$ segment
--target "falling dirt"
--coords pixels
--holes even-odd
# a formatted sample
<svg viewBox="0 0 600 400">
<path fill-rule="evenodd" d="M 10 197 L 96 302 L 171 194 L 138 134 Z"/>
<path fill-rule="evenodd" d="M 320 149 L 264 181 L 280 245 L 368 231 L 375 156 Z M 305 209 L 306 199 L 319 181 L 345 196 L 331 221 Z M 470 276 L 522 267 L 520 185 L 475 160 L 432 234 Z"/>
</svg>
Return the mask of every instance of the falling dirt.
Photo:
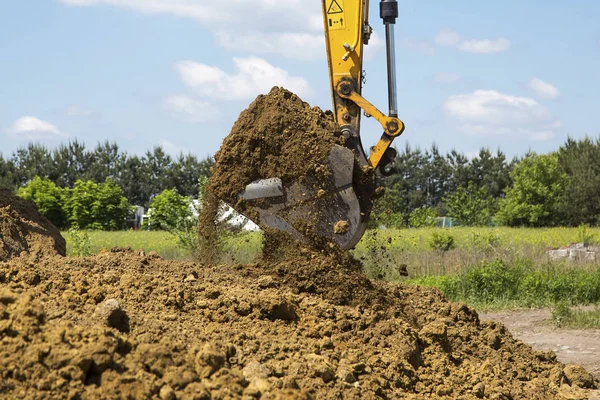
<svg viewBox="0 0 600 400">
<path fill-rule="evenodd" d="M 34 257 L 39 257 L 51 255 L 66 255 L 66 243 L 57 228 L 49 221 L 38 213 L 34 204 L 14 196 L 10 190 L 0 189 L 0 262 L 24 253 Z"/>
</svg>

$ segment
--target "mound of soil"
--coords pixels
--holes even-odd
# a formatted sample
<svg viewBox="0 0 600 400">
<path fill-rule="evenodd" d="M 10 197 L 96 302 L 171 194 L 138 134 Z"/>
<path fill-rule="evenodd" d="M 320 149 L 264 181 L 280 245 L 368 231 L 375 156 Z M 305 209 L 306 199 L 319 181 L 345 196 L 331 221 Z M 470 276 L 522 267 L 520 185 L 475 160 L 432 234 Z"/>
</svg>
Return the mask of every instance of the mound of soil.
<svg viewBox="0 0 600 400">
<path fill-rule="evenodd" d="M 27 252 L 35 258 L 53 255 L 66 255 L 66 242 L 56 227 L 47 219 L 38 213 L 36 207 L 33 203 L 14 196 L 9 190 L 0 189 L 0 262 Z"/>
<path fill-rule="evenodd" d="M 501 323 L 481 322 L 476 312 L 464 305 L 446 301 L 438 291 L 406 285 L 371 282 L 337 257 L 307 251 L 288 262 L 267 264 L 214 266 L 162 260 L 157 256 L 117 249 L 87 258 L 48 257 L 35 263 L 21 257 L 0 264 L 0 397 L 39 398 L 284 399 L 467 398 L 520 399 L 585 398 L 585 393 L 574 385 L 593 386 L 583 370 L 558 363 L 552 353 L 539 353 L 513 338 Z"/>
<path fill-rule="evenodd" d="M 245 189 L 246 185 L 256 180 L 279 177 L 285 185 L 308 175 L 323 175 L 328 168 L 325 163 L 326 157 L 335 143 L 342 144 L 344 141 L 330 111 L 324 113 L 319 107 L 312 107 L 294 94 L 283 88 L 275 87 L 266 95 L 261 95 L 241 114 L 215 156 L 215 164 L 212 169 L 209 190 L 222 200 L 232 205 L 237 203 L 239 193 Z"/>
</svg>

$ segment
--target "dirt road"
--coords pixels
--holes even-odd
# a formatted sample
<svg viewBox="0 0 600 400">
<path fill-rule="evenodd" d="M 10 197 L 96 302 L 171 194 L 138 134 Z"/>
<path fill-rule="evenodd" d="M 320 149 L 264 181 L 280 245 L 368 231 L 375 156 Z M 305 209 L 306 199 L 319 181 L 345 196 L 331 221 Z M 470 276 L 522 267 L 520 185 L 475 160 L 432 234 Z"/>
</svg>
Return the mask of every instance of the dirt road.
<svg viewBox="0 0 600 400">
<path fill-rule="evenodd" d="M 523 310 L 480 314 L 481 320 L 494 320 L 502 322 L 515 337 L 530 345 L 537 350 L 552 351 L 556 353 L 558 360 L 566 364 L 571 363 L 580 364 L 593 374 L 596 379 L 600 379 L 600 330 L 572 330 L 555 328 L 551 321 L 551 310 L 546 309 L 538 310 Z"/>
</svg>

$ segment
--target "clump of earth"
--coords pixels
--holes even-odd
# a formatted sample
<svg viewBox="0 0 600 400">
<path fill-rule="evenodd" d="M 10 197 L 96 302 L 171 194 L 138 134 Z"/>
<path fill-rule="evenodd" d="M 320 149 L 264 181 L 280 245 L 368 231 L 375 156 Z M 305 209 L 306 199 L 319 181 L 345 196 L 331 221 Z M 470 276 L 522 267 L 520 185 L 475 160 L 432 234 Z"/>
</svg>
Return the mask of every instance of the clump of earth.
<svg viewBox="0 0 600 400">
<path fill-rule="evenodd" d="M 325 162 L 328 154 L 334 144 L 343 144 L 344 140 L 335 122 L 331 112 L 325 112 L 317 107 L 312 107 L 290 91 L 275 86 L 268 94 L 259 96 L 248 108 L 241 113 L 216 155 L 207 190 L 223 201 L 235 205 L 238 201 L 238 194 L 243 191 L 248 183 L 261 179 L 279 177 L 285 185 L 302 179 L 309 175 L 327 176 L 329 169 Z"/>
</svg>

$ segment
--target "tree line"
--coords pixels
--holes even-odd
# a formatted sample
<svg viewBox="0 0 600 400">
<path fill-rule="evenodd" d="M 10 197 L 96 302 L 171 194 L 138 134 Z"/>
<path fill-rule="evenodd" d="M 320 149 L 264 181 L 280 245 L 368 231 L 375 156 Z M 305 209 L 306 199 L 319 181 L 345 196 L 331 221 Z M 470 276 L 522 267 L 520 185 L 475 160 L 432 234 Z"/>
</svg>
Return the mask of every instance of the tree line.
<svg viewBox="0 0 600 400">
<path fill-rule="evenodd" d="M 141 155 L 132 154 L 122 151 L 116 143 L 107 141 L 99 143 L 95 148 L 87 149 L 83 143 L 75 139 L 52 150 L 40 144 L 30 144 L 15 151 L 12 156 L 6 158 L 0 153 L 0 187 L 7 187 L 15 190 L 25 186 L 37 176 L 52 181 L 57 187 L 74 189 L 77 181 L 102 183 L 109 179 L 122 189 L 124 197 L 133 205 L 148 207 L 152 199 L 166 189 L 174 189 L 183 196 L 198 196 L 198 177 L 208 175 L 213 162 L 211 157 L 200 159 L 191 154 L 181 154 L 174 158 L 167 154 L 161 146 L 157 146 Z"/>
<path fill-rule="evenodd" d="M 529 153 L 509 160 L 500 149 L 494 152 L 484 147 L 471 159 L 454 150 L 443 155 L 435 145 L 423 150 L 407 145 L 398 152 L 393 174 L 379 178 L 386 192 L 376 203 L 372 222 L 394 227 L 421 226 L 434 222 L 438 216 L 449 216 L 458 224 L 468 226 L 502 225 L 511 226 L 571 226 L 600 224 L 600 140 L 587 137 L 579 140 L 569 139 L 556 151 L 546 154 Z M 153 199 L 166 190 L 187 198 L 196 198 L 200 192 L 199 183 L 210 174 L 212 158 L 198 159 L 192 155 L 180 155 L 173 159 L 159 146 L 139 156 L 120 151 L 116 143 L 105 142 L 88 151 L 81 142 L 71 141 L 51 151 L 36 143 L 18 150 L 9 158 L 0 157 L 0 185 L 19 189 L 22 196 L 34 200 L 37 196 L 52 208 L 52 200 L 39 193 L 50 192 L 63 199 L 63 215 L 56 218 L 62 226 L 86 220 L 86 213 L 96 210 L 101 213 L 101 203 L 82 203 L 85 193 L 97 193 L 97 197 L 112 201 L 114 210 L 125 209 L 125 204 L 150 206 Z M 84 226 L 115 229 L 120 228 L 99 216 L 96 222 L 89 222 Z"/>
<path fill-rule="evenodd" d="M 577 140 L 570 138 L 556 151 L 546 154 L 538 154 L 530 151 L 526 155 L 509 160 L 501 150 L 494 152 L 484 148 L 472 160 L 454 150 L 442 155 L 435 145 L 425 151 L 407 145 L 397 155 L 395 165 L 396 170 L 390 177 L 381 177 L 381 184 L 386 187 L 386 192 L 375 208 L 376 222 L 394 226 L 417 226 L 433 221 L 435 216 L 449 216 L 461 225 L 480 226 L 493 224 L 511 226 L 577 226 L 583 224 L 600 225 L 600 140 L 587 137 Z"/>
</svg>

